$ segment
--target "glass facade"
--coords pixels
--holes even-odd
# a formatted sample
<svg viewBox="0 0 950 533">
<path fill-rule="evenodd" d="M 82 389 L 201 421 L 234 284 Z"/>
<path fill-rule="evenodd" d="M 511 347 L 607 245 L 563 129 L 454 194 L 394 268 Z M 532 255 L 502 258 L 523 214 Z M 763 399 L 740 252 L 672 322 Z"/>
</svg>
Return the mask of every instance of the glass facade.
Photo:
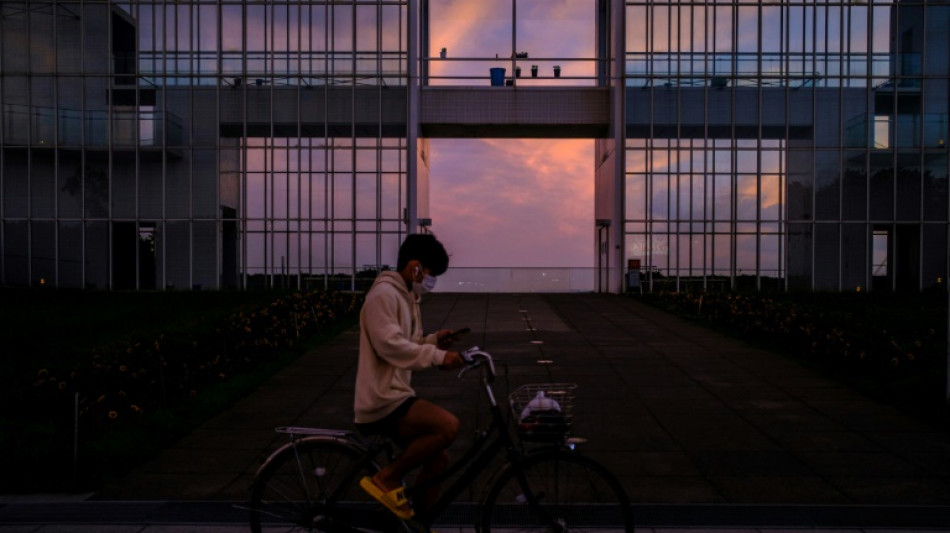
<svg viewBox="0 0 950 533">
<path fill-rule="evenodd" d="M 291 1 L 271 0 L 135 1 L 76 0 L 0 2 L 0 280 L 4 285 L 137 289 L 331 285 L 350 288 L 389 262 L 406 233 L 428 229 L 427 131 L 452 132 L 457 125 L 428 110 L 427 94 L 444 96 L 448 107 L 489 112 L 501 102 L 525 110 L 524 96 L 553 98 L 556 106 L 523 113 L 528 136 L 566 137 L 556 113 L 573 113 L 592 102 L 608 110 L 583 132 L 597 139 L 592 174 L 596 187 L 597 290 L 630 289 L 626 270 L 639 263 L 647 287 L 842 290 L 925 290 L 945 283 L 948 270 L 948 107 L 950 103 L 950 3 L 944 0 L 884 2 L 713 2 L 493 0 L 475 4 L 443 0 Z M 490 70 L 507 69 L 497 81 L 511 90 L 490 86 Z M 477 135 L 502 136 L 493 124 L 481 124 Z M 446 45 L 460 25 L 478 28 Z"/>
<path fill-rule="evenodd" d="M 384 1 L 362 2 L 111 2 L 86 0 L 69 2 L 3 2 L 0 6 L 0 71 L 2 75 L 2 279 L 5 284 L 124 289 L 197 288 L 325 284 L 334 276 L 350 281 L 360 270 L 388 262 L 406 231 L 405 214 L 407 187 L 405 92 L 382 96 L 382 90 L 407 85 L 407 2 Z"/>
<path fill-rule="evenodd" d="M 628 258 L 640 260 L 654 287 L 714 286 L 825 290 L 921 290 L 944 284 L 947 271 L 947 158 L 948 52 L 946 28 L 950 26 L 950 5 L 946 2 L 740 2 L 626 2 L 626 47 L 627 127 L 625 187 L 625 247 Z"/>
</svg>

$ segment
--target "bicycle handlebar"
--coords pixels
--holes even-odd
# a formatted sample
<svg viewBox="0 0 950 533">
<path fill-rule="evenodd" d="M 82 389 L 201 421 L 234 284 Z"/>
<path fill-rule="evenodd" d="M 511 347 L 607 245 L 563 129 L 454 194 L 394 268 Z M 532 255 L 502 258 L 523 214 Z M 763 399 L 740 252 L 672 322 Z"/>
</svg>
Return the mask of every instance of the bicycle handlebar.
<svg viewBox="0 0 950 533">
<path fill-rule="evenodd" d="M 458 378 L 462 378 L 467 372 L 483 365 L 487 365 L 488 371 L 488 376 L 487 378 L 489 382 L 493 381 L 496 376 L 495 368 L 492 356 L 489 353 L 482 350 L 477 346 L 473 346 L 463 351 L 459 352 L 462 358 L 465 362 L 465 366 L 458 372 Z"/>
</svg>

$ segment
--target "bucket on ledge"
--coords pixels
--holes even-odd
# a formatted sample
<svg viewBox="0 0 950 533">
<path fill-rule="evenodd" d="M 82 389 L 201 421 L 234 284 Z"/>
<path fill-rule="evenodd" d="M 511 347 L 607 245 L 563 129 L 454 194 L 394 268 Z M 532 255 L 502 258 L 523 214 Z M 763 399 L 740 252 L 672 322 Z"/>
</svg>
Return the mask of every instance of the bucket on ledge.
<svg viewBox="0 0 950 533">
<path fill-rule="evenodd" d="M 504 82 L 505 74 L 506 69 L 501 67 L 497 67 L 493 68 L 490 68 L 491 86 L 504 86 Z"/>
</svg>

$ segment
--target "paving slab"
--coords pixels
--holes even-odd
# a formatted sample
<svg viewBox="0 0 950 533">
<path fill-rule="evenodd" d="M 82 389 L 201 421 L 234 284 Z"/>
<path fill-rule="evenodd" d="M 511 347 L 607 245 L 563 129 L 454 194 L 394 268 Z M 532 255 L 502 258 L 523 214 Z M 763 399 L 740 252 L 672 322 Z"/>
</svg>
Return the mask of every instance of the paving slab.
<svg viewBox="0 0 950 533">
<path fill-rule="evenodd" d="M 426 297 L 423 307 L 425 329 L 471 327 L 463 346 L 478 344 L 506 363 L 512 383 L 572 381 L 578 383 L 575 430 L 589 440 L 581 449 L 611 467 L 635 503 L 660 518 L 662 505 L 704 510 L 699 516 L 716 516 L 716 505 L 759 516 L 763 508 L 779 514 L 783 507 L 807 506 L 818 519 L 830 517 L 813 511 L 827 506 L 852 510 L 852 524 L 837 522 L 825 525 L 869 526 L 856 518 L 881 505 L 909 515 L 881 526 L 913 523 L 910 509 L 945 514 L 950 497 L 950 432 L 928 425 L 863 396 L 784 357 L 686 322 L 627 296 L 602 294 L 432 294 Z M 350 429 L 359 331 L 353 328 L 308 353 L 258 389 L 128 476 L 87 499 L 94 501 L 241 501 L 260 460 L 286 440 L 272 431 L 279 425 L 305 425 Z M 461 455 L 477 425 L 488 418 L 475 380 L 457 381 L 453 372 L 418 372 L 413 381 L 420 396 L 433 399 L 458 415 L 464 427 L 452 455 Z"/>
</svg>

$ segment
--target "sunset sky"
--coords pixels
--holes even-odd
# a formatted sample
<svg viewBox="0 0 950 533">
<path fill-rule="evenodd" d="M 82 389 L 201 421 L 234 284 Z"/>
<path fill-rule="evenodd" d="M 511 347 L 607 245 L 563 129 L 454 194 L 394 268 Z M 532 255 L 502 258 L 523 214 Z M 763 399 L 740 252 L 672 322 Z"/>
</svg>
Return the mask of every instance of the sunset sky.
<svg viewBox="0 0 950 533">
<path fill-rule="evenodd" d="M 502 266 L 589 267 L 594 266 L 593 167 L 593 140 L 511 139 L 454 140 L 431 140 L 430 208 L 433 221 L 433 231 L 451 253 L 453 266 L 478 267 Z"/>
<path fill-rule="evenodd" d="M 594 267 L 594 158 L 593 139 L 435 139 L 430 141 L 430 207 L 434 233 L 447 245 L 454 266 L 477 267 L 543 266 L 548 267 Z M 432 2 L 431 46 L 434 57 L 442 47 L 447 48 L 449 61 L 432 63 L 432 74 L 487 73 L 488 67 L 507 65 L 505 60 L 496 63 L 455 61 L 451 58 L 507 57 L 511 48 L 511 1 L 440 0 Z M 518 1 L 518 51 L 530 52 L 523 76 L 527 76 L 528 65 L 538 63 L 543 77 L 558 62 L 566 72 L 590 76 L 593 65 L 564 62 L 563 58 L 591 58 L 594 54 L 594 2 L 567 0 Z"/>
</svg>

